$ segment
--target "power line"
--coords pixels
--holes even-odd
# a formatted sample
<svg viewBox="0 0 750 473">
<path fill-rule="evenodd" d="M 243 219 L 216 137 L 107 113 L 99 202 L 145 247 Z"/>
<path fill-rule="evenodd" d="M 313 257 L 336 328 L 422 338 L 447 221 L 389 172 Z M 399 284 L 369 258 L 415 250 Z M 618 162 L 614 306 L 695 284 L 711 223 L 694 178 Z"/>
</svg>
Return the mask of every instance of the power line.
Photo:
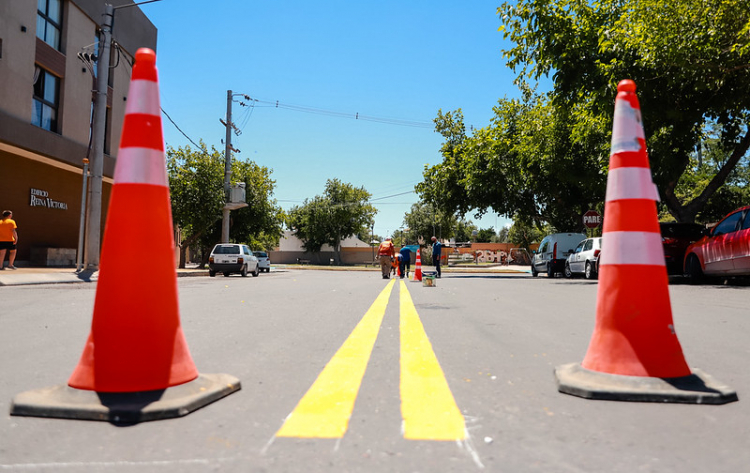
<svg viewBox="0 0 750 473">
<path fill-rule="evenodd" d="M 123 54 L 120 45 L 114 41 L 113 45 L 118 55 L 118 65 L 121 56 L 125 58 L 124 62 L 127 66 L 129 70 L 129 75 L 132 75 L 132 69 L 133 63 L 131 58 L 127 54 Z M 163 107 L 159 107 L 161 111 L 179 132 L 199 150 L 202 148 L 184 132 L 164 109 Z M 154 1 L 160 1 L 158 0 L 151 0 Z"/>
<path fill-rule="evenodd" d="M 261 104 L 266 108 L 277 108 L 306 113 L 366 121 L 392 125 L 413 127 L 420 128 L 434 128 L 434 123 L 432 122 L 381 117 L 365 115 L 359 113 L 343 112 L 330 110 L 316 107 L 288 104 L 278 101 L 270 101 L 247 97 L 250 101 Z"/>
</svg>

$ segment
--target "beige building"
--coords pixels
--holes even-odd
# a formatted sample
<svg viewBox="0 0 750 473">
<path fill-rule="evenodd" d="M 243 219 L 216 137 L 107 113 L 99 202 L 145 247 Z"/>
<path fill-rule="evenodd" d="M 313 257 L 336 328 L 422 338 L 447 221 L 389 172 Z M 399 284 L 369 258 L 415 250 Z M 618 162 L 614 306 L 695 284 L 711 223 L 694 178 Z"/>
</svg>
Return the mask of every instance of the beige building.
<svg viewBox="0 0 750 473">
<path fill-rule="evenodd" d="M 12 210 L 18 226 L 19 238 L 17 260 L 22 263 L 31 261 L 32 251 L 48 248 L 77 249 L 81 208 L 83 158 L 87 157 L 91 124 L 95 63 L 82 61 L 78 56 L 89 57 L 98 53 L 98 25 L 102 23 L 105 0 L 1 0 L 0 5 L 0 210 Z M 132 60 L 136 50 L 141 47 L 156 49 L 157 30 L 137 6 L 119 9 L 118 6 L 133 4 L 132 0 L 106 0 L 116 7 L 107 106 L 102 213 L 102 230 L 106 219 L 106 211 L 127 97 Z"/>
</svg>

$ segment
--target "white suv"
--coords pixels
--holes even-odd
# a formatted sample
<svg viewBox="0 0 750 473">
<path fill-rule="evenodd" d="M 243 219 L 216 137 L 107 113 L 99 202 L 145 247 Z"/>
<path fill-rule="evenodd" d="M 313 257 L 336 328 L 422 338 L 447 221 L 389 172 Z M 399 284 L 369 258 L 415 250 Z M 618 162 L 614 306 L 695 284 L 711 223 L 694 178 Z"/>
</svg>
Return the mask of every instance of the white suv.
<svg viewBox="0 0 750 473">
<path fill-rule="evenodd" d="M 540 244 L 538 249 L 534 252 L 531 264 L 531 273 L 535 278 L 539 273 L 544 272 L 550 277 L 554 277 L 555 273 L 560 273 L 564 271 L 566 261 L 568 257 L 582 240 L 586 239 L 586 235 L 578 233 L 554 233 L 546 236 Z"/>
<path fill-rule="evenodd" d="M 226 278 L 232 273 L 239 273 L 245 278 L 249 272 L 256 278 L 259 274 L 258 260 L 253 254 L 247 245 L 226 243 L 222 244 L 217 244 L 213 249 L 209 258 L 209 276 L 214 277 L 217 272 L 222 272 Z"/>
</svg>

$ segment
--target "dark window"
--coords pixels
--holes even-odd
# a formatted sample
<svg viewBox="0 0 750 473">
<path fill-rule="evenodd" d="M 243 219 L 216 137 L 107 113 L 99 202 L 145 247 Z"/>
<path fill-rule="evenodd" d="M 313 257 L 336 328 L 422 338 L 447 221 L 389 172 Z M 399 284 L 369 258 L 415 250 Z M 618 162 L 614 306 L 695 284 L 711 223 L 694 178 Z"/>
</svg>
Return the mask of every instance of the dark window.
<svg viewBox="0 0 750 473">
<path fill-rule="evenodd" d="M 235 245 L 221 245 L 223 246 L 218 246 L 214 249 L 214 253 L 217 254 L 240 254 L 240 247 Z"/>
<path fill-rule="evenodd" d="M 713 232 L 712 236 L 717 236 L 733 232 L 737 229 L 737 225 L 742 215 L 742 212 L 736 212 L 726 218 L 716 226 Z"/>
<path fill-rule="evenodd" d="M 61 50 L 61 45 L 62 9 L 62 0 L 38 0 L 37 29 L 36 36 L 57 50 Z"/>
<path fill-rule="evenodd" d="M 746 210 L 746 215 L 744 219 L 741 227 L 743 230 L 750 229 L 750 210 Z"/>
<path fill-rule="evenodd" d="M 32 113 L 32 124 L 50 131 L 58 132 L 58 125 L 59 85 L 60 79 L 49 72 L 37 66 L 34 77 Z"/>
</svg>

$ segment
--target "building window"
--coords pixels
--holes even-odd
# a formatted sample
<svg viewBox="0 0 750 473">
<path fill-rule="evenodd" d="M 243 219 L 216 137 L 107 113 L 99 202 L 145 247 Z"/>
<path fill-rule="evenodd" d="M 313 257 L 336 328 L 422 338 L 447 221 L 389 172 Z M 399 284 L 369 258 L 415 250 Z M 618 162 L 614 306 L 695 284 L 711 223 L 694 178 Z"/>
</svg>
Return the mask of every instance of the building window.
<svg viewBox="0 0 750 473">
<path fill-rule="evenodd" d="M 47 71 L 37 66 L 35 70 L 34 79 L 32 113 L 32 124 L 50 131 L 57 132 L 57 121 L 59 101 L 59 79 Z"/>
<path fill-rule="evenodd" d="M 37 25 L 37 37 L 59 51 L 61 50 L 60 40 L 61 36 L 62 14 L 62 0 L 37 0 L 38 4 Z"/>
</svg>

